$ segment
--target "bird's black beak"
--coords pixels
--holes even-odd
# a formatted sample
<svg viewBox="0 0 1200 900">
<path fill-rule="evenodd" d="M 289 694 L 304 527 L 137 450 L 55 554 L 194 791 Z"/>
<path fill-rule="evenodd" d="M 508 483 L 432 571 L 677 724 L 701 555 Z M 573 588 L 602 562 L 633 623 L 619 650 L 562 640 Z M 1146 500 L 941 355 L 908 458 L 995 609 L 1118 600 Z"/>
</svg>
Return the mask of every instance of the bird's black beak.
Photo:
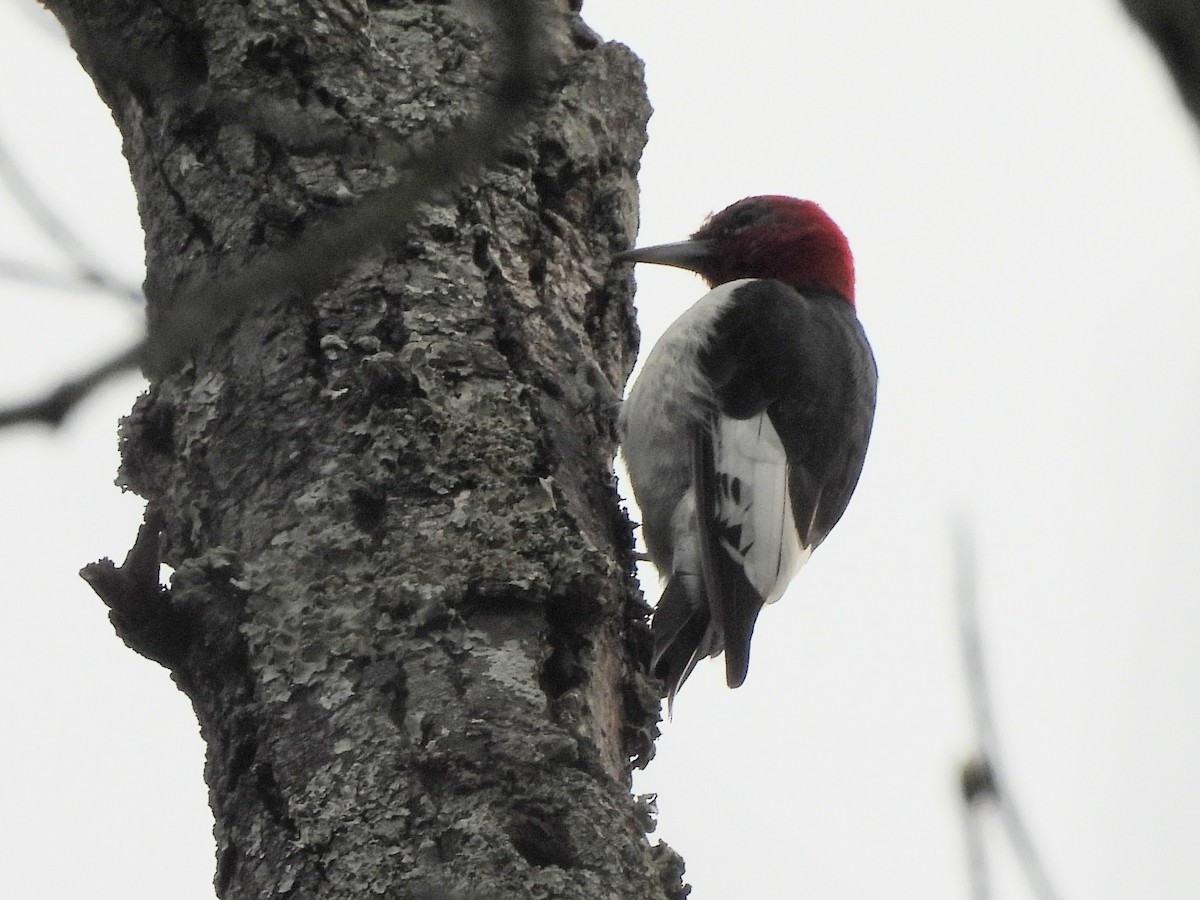
<svg viewBox="0 0 1200 900">
<path fill-rule="evenodd" d="M 688 240 L 678 242 L 633 249 L 617 253 L 614 257 L 615 262 L 640 262 L 665 265 L 686 269 L 695 272 L 701 271 L 711 259 L 711 242 L 703 240 Z"/>
</svg>

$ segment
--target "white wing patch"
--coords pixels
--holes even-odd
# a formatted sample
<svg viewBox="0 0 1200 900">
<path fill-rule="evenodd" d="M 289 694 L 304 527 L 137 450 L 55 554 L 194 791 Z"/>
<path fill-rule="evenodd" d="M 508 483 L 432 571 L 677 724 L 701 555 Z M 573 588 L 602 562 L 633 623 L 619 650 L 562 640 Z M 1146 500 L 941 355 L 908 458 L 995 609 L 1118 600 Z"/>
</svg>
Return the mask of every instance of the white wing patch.
<svg viewBox="0 0 1200 900">
<path fill-rule="evenodd" d="M 775 602 L 811 554 L 813 548 L 801 546 L 795 525 L 787 482 L 787 459 L 782 443 L 767 414 L 763 412 L 748 419 L 741 420 L 719 415 L 714 439 L 714 460 L 716 471 L 716 515 L 720 544 L 742 568 L 751 584 L 768 603 Z"/>
</svg>

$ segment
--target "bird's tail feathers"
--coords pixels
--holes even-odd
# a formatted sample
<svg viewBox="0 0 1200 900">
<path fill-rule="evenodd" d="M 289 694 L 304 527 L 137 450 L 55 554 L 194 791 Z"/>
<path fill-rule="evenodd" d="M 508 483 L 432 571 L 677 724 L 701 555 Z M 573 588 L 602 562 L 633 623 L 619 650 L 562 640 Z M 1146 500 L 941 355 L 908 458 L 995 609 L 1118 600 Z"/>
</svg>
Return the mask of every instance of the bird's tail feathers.
<svg viewBox="0 0 1200 900">
<path fill-rule="evenodd" d="M 667 686 L 668 712 L 670 716 L 674 697 L 700 660 L 720 651 L 720 642 L 712 628 L 711 613 L 703 596 L 699 576 L 678 572 L 672 575 L 656 608 L 652 621 L 654 648 L 651 664 L 652 674 L 664 680 Z"/>
<path fill-rule="evenodd" d="M 746 679 L 749 667 L 751 643 L 755 623 L 763 605 L 763 598 L 745 581 L 743 591 L 729 591 L 722 604 L 725 660 L 727 685 L 731 688 L 740 687 Z"/>
</svg>

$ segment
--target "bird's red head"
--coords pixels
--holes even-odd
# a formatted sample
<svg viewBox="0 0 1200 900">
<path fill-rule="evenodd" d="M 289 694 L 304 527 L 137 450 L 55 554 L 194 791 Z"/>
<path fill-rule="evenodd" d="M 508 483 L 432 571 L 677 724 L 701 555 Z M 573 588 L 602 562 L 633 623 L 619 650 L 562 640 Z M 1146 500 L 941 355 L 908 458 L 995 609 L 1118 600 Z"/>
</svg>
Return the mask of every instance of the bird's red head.
<svg viewBox="0 0 1200 900">
<path fill-rule="evenodd" d="M 848 241 L 838 226 L 815 202 L 770 194 L 743 199 L 714 215 L 692 236 L 692 240 L 708 242 L 711 248 L 709 260 L 699 272 L 712 286 L 741 278 L 773 278 L 798 288 L 809 287 L 832 288 L 850 301 L 854 302 L 854 265 Z"/>
<path fill-rule="evenodd" d="M 779 195 L 765 195 L 743 199 L 710 217 L 689 241 L 635 250 L 617 256 L 621 259 L 668 264 L 696 271 L 712 286 L 743 278 L 773 278 L 799 289 L 810 288 L 833 289 L 853 305 L 855 297 L 854 262 L 846 236 L 817 203 Z"/>
</svg>

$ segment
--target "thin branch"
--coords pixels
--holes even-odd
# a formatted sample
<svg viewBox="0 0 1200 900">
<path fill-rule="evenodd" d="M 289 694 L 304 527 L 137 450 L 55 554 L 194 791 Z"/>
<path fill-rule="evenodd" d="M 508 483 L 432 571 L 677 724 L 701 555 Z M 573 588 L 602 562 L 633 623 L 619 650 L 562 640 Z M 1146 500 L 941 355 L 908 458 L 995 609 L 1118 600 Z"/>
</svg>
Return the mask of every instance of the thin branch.
<svg viewBox="0 0 1200 900">
<path fill-rule="evenodd" d="M 104 361 L 85 373 L 61 384 L 43 397 L 0 410 L 0 429 L 19 424 L 39 423 L 51 426 L 59 426 L 67 415 L 81 400 L 106 381 L 117 375 L 137 368 L 144 352 L 145 342 L 141 341 Z"/>
<path fill-rule="evenodd" d="M 987 681 L 978 613 L 977 567 L 972 536 L 966 523 L 959 519 L 954 530 L 955 592 L 960 637 L 976 741 L 984 761 L 990 764 L 996 748 L 996 732 L 991 712 L 990 693 Z"/>
<path fill-rule="evenodd" d="M 964 766 L 961 775 L 964 826 L 967 830 L 968 853 L 973 853 L 975 842 L 983 841 L 978 815 L 989 800 L 994 803 L 1018 863 L 1036 897 L 1040 900 L 1057 900 L 1058 895 L 1051 883 L 1043 863 L 1004 779 L 987 680 L 978 609 L 977 567 L 972 537 L 966 522 L 957 520 L 954 529 L 955 589 L 960 636 L 977 750 L 975 757 Z M 979 895 L 975 882 L 979 872 L 986 873 L 982 847 L 978 847 L 978 858 L 969 859 L 976 898 L 987 896 L 986 891 Z"/>
<path fill-rule="evenodd" d="M 510 0 L 505 4 L 489 4 L 503 38 L 508 65 L 475 121 L 437 140 L 422 152 L 404 151 L 407 170 L 397 183 L 365 195 L 355 206 L 310 229 L 285 247 L 262 253 L 231 278 L 219 282 L 196 277 L 161 306 L 166 311 L 148 338 L 38 401 L 0 412 L 0 426 L 31 421 L 57 424 L 76 402 L 109 377 L 139 364 L 154 372 L 171 371 L 184 363 L 190 354 L 254 307 L 285 296 L 310 297 L 334 284 L 347 267 L 372 249 L 403 234 L 419 204 L 441 199 L 455 186 L 484 167 L 522 123 L 544 77 L 543 33 L 534 0 Z"/>
<path fill-rule="evenodd" d="M 2 139 L 0 139 L 0 179 L 29 218 L 38 228 L 67 258 L 77 274 L 78 279 L 119 297 L 141 303 L 143 298 L 141 290 L 130 286 L 110 273 L 96 261 L 94 255 L 66 221 L 59 217 L 24 175 Z"/>
<path fill-rule="evenodd" d="M 998 790 L 996 804 L 1003 825 L 1015 854 L 1035 896 L 1043 900 L 1057 900 L 1058 896 L 1051 883 L 1047 872 L 1030 834 L 1010 793 L 1006 790 Z"/>
<path fill-rule="evenodd" d="M 962 818 L 970 885 L 970 900 L 990 900 L 991 895 L 988 862 L 980 814 L 980 808 L 977 804 L 963 803 L 960 807 Z"/>
<path fill-rule="evenodd" d="M 116 293 L 123 298 L 138 298 L 139 303 L 144 302 L 144 297 L 139 287 L 131 284 L 122 284 L 114 275 L 111 282 L 100 283 L 90 280 L 82 273 L 66 272 L 0 256 L 0 279 L 8 281 L 55 289 L 86 292 L 101 291 L 109 293 Z M 112 290 L 114 285 L 118 287 L 117 291 Z"/>
</svg>

